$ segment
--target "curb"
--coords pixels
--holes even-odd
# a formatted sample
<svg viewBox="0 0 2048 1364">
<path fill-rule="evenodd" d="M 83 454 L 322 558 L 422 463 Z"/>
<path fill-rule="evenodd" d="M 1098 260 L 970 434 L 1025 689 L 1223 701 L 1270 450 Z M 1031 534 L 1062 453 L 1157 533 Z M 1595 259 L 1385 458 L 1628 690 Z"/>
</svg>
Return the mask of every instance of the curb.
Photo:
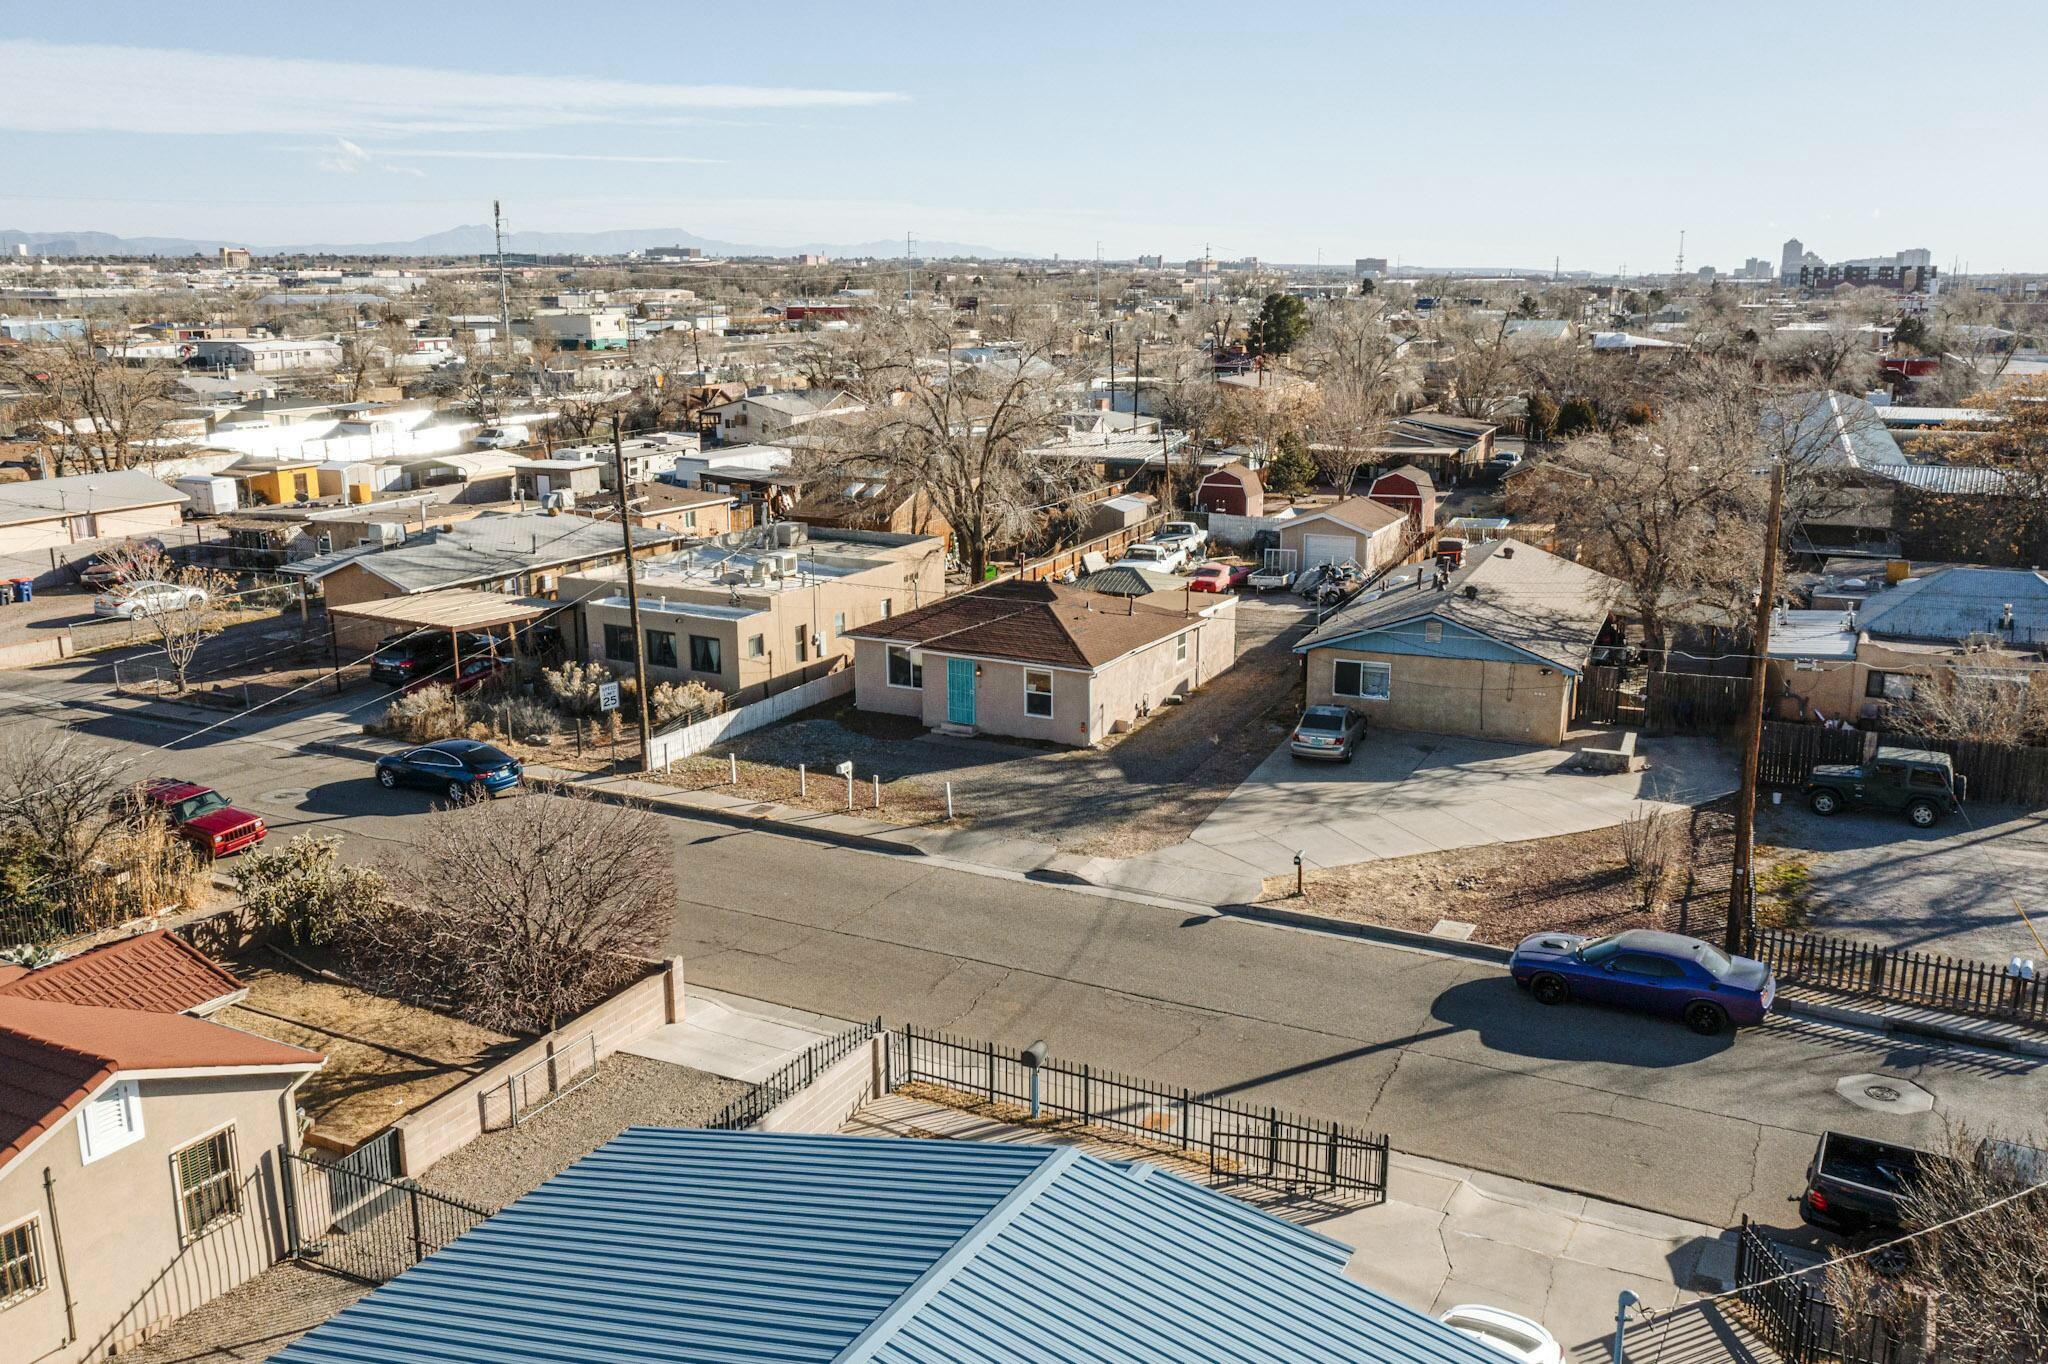
<svg viewBox="0 0 2048 1364">
<path fill-rule="evenodd" d="M 1511 950 L 1489 944 L 1446 939 L 1426 933 L 1351 920 L 1311 912 L 1257 904 L 1235 904 L 1215 907 L 1218 916 L 1279 925 L 1379 942 L 1395 946 L 1505 966 L 1511 957 Z"/>
<path fill-rule="evenodd" d="M 1815 1001 L 1781 999 L 1775 1007 L 1777 1011 L 1882 1032 L 1923 1038 L 1980 1049 L 2048 1058 L 2048 1039 L 2009 1037 L 1981 1031 L 1967 1022 L 1954 1026 L 1902 1017 L 1881 1011 Z"/>
<path fill-rule="evenodd" d="M 735 811 L 704 808 L 632 795 L 554 778 L 528 775 L 525 783 L 533 789 L 551 792 L 573 792 L 607 803 L 758 832 L 804 839 L 896 857 L 923 857 L 921 849 L 890 840 Z"/>
</svg>

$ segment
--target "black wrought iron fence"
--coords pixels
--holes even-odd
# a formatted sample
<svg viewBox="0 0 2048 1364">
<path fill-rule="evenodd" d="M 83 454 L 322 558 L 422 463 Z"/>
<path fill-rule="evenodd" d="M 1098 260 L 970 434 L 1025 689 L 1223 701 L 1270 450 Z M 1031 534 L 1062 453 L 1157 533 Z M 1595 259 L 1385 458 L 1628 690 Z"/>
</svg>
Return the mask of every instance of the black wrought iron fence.
<svg viewBox="0 0 2048 1364">
<path fill-rule="evenodd" d="M 1295 1194 L 1335 1192 L 1382 1201 L 1386 1192 L 1389 1146 L 1387 1137 L 1269 1107 L 1215 1098 L 1094 1067 L 1047 1058 L 1035 1067 L 1026 1065 L 1021 1053 L 994 1044 L 905 1027 L 891 1038 L 890 1088 L 911 1082 L 926 1082 L 992 1102 L 1003 1102 L 1124 1135 L 1204 1167 L 1223 1182 L 1241 1181 Z"/>
<path fill-rule="evenodd" d="M 1746 954 L 1768 963 L 1781 984 L 2038 1026 L 2048 1026 L 2048 982 L 2039 981 L 2005 964 L 1969 960 L 1927 952 L 1880 947 L 1825 935 L 1756 928 L 1747 935 Z"/>
<path fill-rule="evenodd" d="M 1736 1292 L 1755 1331 L 1789 1364 L 1919 1364 L 1921 1352 L 1890 1330 L 1882 1320 L 1869 1314 L 1843 1312 L 1827 1298 L 1820 1267 L 1802 1271 L 1744 1217 L 1737 1237 Z"/>
<path fill-rule="evenodd" d="M 879 1017 L 871 1023 L 862 1023 L 813 1045 L 785 1064 L 752 1090 L 736 1099 L 705 1125 L 710 1129 L 737 1130 L 750 1128 L 781 1103 L 807 1089 L 823 1070 L 867 1044 L 884 1029 Z"/>
<path fill-rule="evenodd" d="M 425 1189 L 413 1181 L 395 1176 L 373 1146 L 352 1156 L 333 1160 L 280 1150 L 288 1202 L 287 1215 L 294 1255 L 363 1282 L 381 1284 L 490 1217 L 490 1211 Z"/>
</svg>

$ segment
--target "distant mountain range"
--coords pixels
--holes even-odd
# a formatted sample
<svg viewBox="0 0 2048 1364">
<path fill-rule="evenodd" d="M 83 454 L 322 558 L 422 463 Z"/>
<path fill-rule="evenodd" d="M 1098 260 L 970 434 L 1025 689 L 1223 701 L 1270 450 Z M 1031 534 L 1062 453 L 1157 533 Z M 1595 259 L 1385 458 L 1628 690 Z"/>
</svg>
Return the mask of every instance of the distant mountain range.
<svg viewBox="0 0 2048 1364">
<path fill-rule="evenodd" d="M 581 232 L 518 231 L 506 234 L 506 251 L 521 253 L 612 256 L 661 247 L 695 247 L 710 256 L 785 256 L 818 254 L 836 258 L 901 257 L 905 243 L 899 240 L 771 246 L 706 239 L 675 227 Z M 216 255 L 223 246 L 248 245 L 241 241 L 160 237 L 126 238 L 98 231 L 27 232 L 0 229 L 0 250 L 12 256 L 24 244 L 32 255 L 57 257 Z M 407 241 L 346 244 L 329 243 L 250 247 L 256 255 L 415 256 L 479 256 L 495 250 L 491 226 L 473 223 Z M 923 258 L 1007 258 L 1018 254 L 973 244 L 916 240 L 915 252 Z"/>
</svg>

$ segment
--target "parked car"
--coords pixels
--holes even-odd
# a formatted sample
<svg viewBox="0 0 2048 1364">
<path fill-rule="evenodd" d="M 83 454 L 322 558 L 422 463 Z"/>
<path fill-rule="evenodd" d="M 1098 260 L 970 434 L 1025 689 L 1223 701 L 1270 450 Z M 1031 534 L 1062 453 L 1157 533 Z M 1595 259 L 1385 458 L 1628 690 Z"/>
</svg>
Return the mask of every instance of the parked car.
<svg viewBox="0 0 2048 1364">
<path fill-rule="evenodd" d="M 130 811 L 146 808 L 159 812 L 176 832 L 211 860 L 261 844 L 267 836 L 267 826 L 260 816 L 233 806 L 223 794 L 211 788 L 177 778 L 159 777 L 140 784 L 118 802 Z"/>
<path fill-rule="evenodd" d="M 208 594 L 201 588 L 162 582 L 135 582 L 96 596 L 93 605 L 94 616 L 131 620 L 202 605 L 208 601 Z"/>
<path fill-rule="evenodd" d="M 502 655 L 491 653 L 480 653 L 473 655 L 465 654 L 459 669 L 453 671 L 437 670 L 424 674 L 401 687 L 401 693 L 408 694 L 436 684 L 449 686 L 453 693 L 459 695 L 481 688 L 493 680 L 508 675 L 512 667 L 512 660 Z"/>
<path fill-rule="evenodd" d="M 1524 1316 L 1481 1304 L 1461 1304 L 1448 1309 L 1437 1319 L 1443 1324 L 1524 1364 L 1562 1364 L 1563 1354 L 1560 1343 L 1540 1324 Z"/>
<path fill-rule="evenodd" d="M 1290 749 L 1292 757 L 1350 762 L 1367 728 L 1367 716 L 1347 707 L 1335 705 L 1313 705 L 1305 709 L 1291 736 Z"/>
<path fill-rule="evenodd" d="M 414 632 L 389 635 L 378 646 L 371 659 L 370 674 L 374 680 L 405 688 L 430 682 L 451 680 L 443 670 L 453 660 L 454 650 L 447 633 L 435 632 L 422 634 Z M 483 656 L 493 652 L 496 644 L 489 635 L 465 634 L 461 640 L 461 650 L 466 663 L 472 654 Z"/>
<path fill-rule="evenodd" d="M 70 571 L 81 586 L 102 590 L 114 582 L 119 561 L 134 553 L 147 552 L 161 554 L 165 552 L 165 544 L 157 537 L 142 537 L 70 563 Z"/>
<path fill-rule="evenodd" d="M 1511 955 L 1510 972 L 1517 985 L 1527 988 L 1540 1003 L 1554 1005 L 1579 1000 L 1679 1018 L 1696 1033 L 1715 1036 L 1730 1027 L 1761 1023 L 1775 1000 L 1776 982 L 1766 963 L 1728 954 L 1701 940 L 1654 930 L 1632 930 L 1596 939 L 1565 933 L 1538 933 L 1522 940 Z"/>
<path fill-rule="evenodd" d="M 1135 567 L 1176 574 L 1187 568 L 1188 551 L 1180 546 L 1147 541 L 1128 545 L 1123 552 L 1123 556 L 1108 567 Z"/>
<path fill-rule="evenodd" d="M 1250 566 L 1241 564 L 1208 564 L 1196 570 L 1190 577 L 1188 586 L 1192 591 L 1213 592 L 1223 592 L 1243 587 L 1252 572 Z"/>
<path fill-rule="evenodd" d="M 452 801 L 462 801 L 495 795 L 518 786 L 523 778 L 523 763 L 493 745 L 476 740 L 456 739 L 442 741 L 379 757 L 375 765 L 376 780 L 386 788 L 408 785 L 440 790 Z"/>
<path fill-rule="evenodd" d="M 1808 806 L 1816 813 L 1828 817 L 1846 808 L 1904 813 L 1914 827 L 1931 828 L 1942 816 L 1959 812 L 1965 780 L 1954 773 L 1950 755 L 1932 751 L 1881 747 L 1870 764 L 1824 764 L 1813 767 L 1806 786 Z"/>
<path fill-rule="evenodd" d="M 1823 1133 L 1807 1171 L 1807 1187 L 1798 1204 L 1804 1222 L 1851 1237 L 1872 1233 L 1896 1233 L 1902 1229 L 1903 1204 L 1924 1163 L 1941 1158 L 1906 1146 L 1831 1131 Z"/>
<path fill-rule="evenodd" d="M 1176 545 L 1184 549 L 1191 558 L 1198 558 L 1206 553 L 1208 542 L 1208 533 L 1195 523 L 1188 521 L 1170 521 L 1164 523 L 1149 539 L 1154 543 Z"/>
</svg>

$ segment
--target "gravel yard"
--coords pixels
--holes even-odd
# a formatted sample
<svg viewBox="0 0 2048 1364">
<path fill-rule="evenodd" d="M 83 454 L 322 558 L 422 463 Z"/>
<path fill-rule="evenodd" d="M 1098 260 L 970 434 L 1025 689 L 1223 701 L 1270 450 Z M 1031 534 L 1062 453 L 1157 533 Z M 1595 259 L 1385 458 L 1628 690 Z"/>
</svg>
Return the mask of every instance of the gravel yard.
<svg viewBox="0 0 2048 1364">
<path fill-rule="evenodd" d="M 1089 855 L 1126 857 L 1181 842 L 1283 739 L 1298 707 L 1298 663 L 1290 649 L 1310 619 L 1300 599 L 1243 600 L 1238 611 L 1238 662 L 1182 704 L 1159 708 L 1146 722 L 1096 749 L 1061 748 L 999 739 L 955 739 L 929 735 L 913 720 L 859 713 L 847 700 L 730 741 L 675 774 L 681 786 L 716 786 L 728 752 L 742 763 L 742 793 L 788 800 L 798 762 L 811 768 L 811 804 L 834 809 L 832 765 L 851 758 L 862 783 L 878 772 L 885 784 L 883 817 L 894 807 L 913 823 L 943 814 L 943 782 L 952 781 L 957 814 L 975 827 L 1035 839 Z M 871 796 L 857 789 L 857 809 L 867 810 Z"/>
<path fill-rule="evenodd" d="M 519 1128 L 488 1133 L 419 1176 L 422 1186 L 495 1210 L 515 1200 L 626 1128 L 638 1125 L 694 1126 L 706 1122 L 748 1086 L 678 1066 L 622 1053 L 604 1060 L 595 1079 L 522 1123 Z M 146 1346 L 120 1356 L 144 1364 L 222 1364 L 265 1359 L 370 1291 L 368 1286 L 304 1265 L 285 1262 L 186 1316 Z"/>
</svg>

